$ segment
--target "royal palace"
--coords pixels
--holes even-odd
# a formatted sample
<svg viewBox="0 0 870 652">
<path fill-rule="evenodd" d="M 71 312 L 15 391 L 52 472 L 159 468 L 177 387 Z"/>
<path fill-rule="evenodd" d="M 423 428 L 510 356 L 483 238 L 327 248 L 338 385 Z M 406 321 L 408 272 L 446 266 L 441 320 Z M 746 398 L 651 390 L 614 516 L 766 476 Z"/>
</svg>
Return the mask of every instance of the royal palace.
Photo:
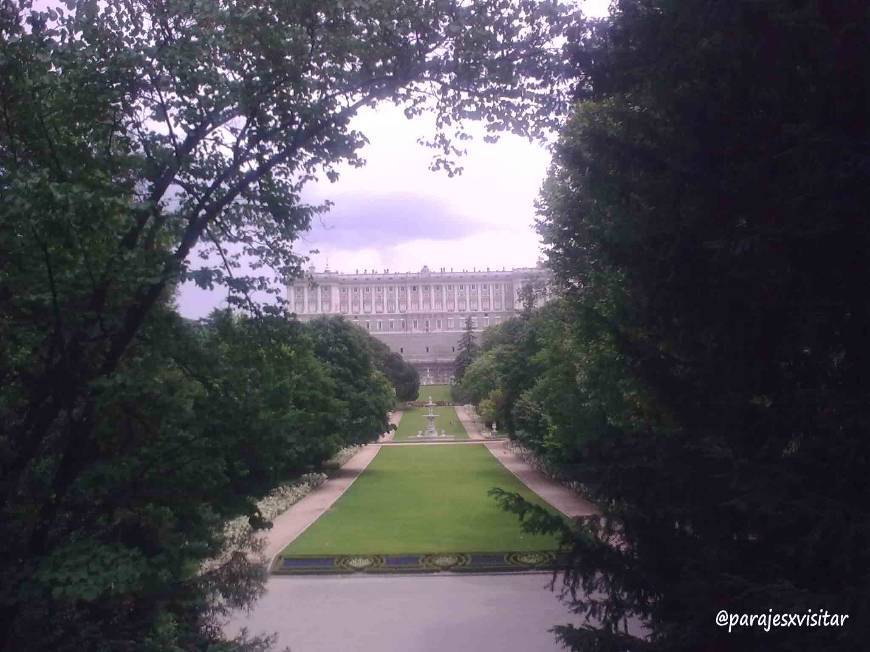
<svg viewBox="0 0 870 652">
<path fill-rule="evenodd" d="M 368 331 L 417 368 L 423 383 L 445 383 L 451 381 L 458 342 L 468 317 L 476 333 L 512 317 L 522 308 L 528 290 L 533 288 L 536 304 L 547 300 L 549 272 L 541 268 L 459 271 L 423 267 L 420 272 L 400 272 L 365 270 L 351 274 L 328 271 L 318 272 L 310 270 L 306 278 L 297 280 L 288 287 L 288 302 L 299 319 L 306 320 L 325 315 L 342 315 Z"/>
</svg>

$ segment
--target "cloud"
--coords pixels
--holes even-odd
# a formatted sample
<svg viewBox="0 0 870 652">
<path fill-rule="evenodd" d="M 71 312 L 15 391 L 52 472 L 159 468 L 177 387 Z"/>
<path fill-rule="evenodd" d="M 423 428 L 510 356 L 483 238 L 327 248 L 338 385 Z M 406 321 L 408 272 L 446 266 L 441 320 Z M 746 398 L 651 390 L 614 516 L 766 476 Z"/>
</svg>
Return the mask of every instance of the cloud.
<svg viewBox="0 0 870 652">
<path fill-rule="evenodd" d="M 315 247 L 322 246 L 339 249 L 389 247 L 409 241 L 422 239 L 439 241 L 458 239 L 481 231 L 488 227 L 461 213 L 440 198 L 413 194 L 370 194 L 359 191 L 336 196 L 331 211 L 317 218 L 310 232 L 302 240 Z"/>
<path fill-rule="evenodd" d="M 461 161 L 465 172 L 453 178 L 429 170 L 432 153 L 416 142 L 431 126 L 431 115 L 408 121 L 397 108 L 383 105 L 363 112 L 352 123 L 369 137 L 371 143 L 362 151 L 369 164 L 363 167 L 340 166 L 339 181 L 313 183 L 303 191 L 303 200 L 316 205 L 328 199 L 335 204 L 329 212 L 315 217 L 312 229 L 292 245 L 297 253 L 305 256 L 311 250 L 319 250 L 310 260 L 321 271 L 327 264 L 335 271 L 353 272 L 357 269 L 390 269 L 396 271 L 418 271 L 424 264 L 432 268 L 476 269 L 533 266 L 540 255 L 539 239 L 534 229 L 534 204 L 551 158 L 545 146 L 507 134 L 497 144 L 486 144 L 479 139 L 468 144 L 468 154 Z M 178 302 L 185 316 L 200 316 L 223 301 L 224 291 L 205 292 L 185 283 Z"/>
</svg>

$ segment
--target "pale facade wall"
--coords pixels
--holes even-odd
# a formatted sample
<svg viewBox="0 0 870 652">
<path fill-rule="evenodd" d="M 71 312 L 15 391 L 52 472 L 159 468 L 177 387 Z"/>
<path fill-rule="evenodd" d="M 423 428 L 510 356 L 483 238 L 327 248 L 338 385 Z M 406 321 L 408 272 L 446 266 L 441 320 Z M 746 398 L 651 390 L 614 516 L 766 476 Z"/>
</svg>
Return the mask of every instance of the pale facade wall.
<svg viewBox="0 0 870 652">
<path fill-rule="evenodd" d="M 515 316 L 522 307 L 520 292 L 527 283 L 548 284 L 549 272 L 536 268 L 456 272 L 443 269 L 432 271 L 425 267 L 418 273 L 368 272 L 350 274 L 311 271 L 308 278 L 297 280 L 288 286 L 287 297 L 291 309 L 302 321 L 325 315 L 341 315 L 368 331 L 417 367 L 425 377 L 427 367 L 438 382 L 445 382 L 452 366 L 456 348 L 467 317 L 471 317 L 476 332 Z"/>
</svg>

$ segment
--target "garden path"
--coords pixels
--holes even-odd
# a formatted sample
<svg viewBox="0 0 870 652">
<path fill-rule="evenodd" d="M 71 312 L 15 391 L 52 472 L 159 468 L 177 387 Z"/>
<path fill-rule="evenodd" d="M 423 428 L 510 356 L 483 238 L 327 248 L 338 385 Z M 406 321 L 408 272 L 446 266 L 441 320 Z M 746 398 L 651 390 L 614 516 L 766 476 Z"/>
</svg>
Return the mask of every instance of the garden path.
<svg viewBox="0 0 870 652">
<path fill-rule="evenodd" d="M 333 473 L 326 482 L 290 507 L 287 511 L 274 519 L 272 528 L 264 533 L 265 544 L 264 553 L 270 563 L 283 549 L 321 516 L 347 490 L 380 450 L 380 445 L 370 444 L 364 446 L 337 471 Z"/>
<path fill-rule="evenodd" d="M 455 405 L 454 408 L 459 419 L 466 430 L 470 439 L 475 440 L 482 440 L 486 439 L 482 431 L 482 425 L 476 416 L 466 406 L 460 405 Z"/>
<path fill-rule="evenodd" d="M 533 467 L 513 452 L 508 446 L 508 442 L 504 440 L 493 440 L 486 442 L 486 446 L 496 459 L 530 489 L 548 503 L 567 516 L 574 518 L 588 516 L 599 513 L 596 507 L 589 501 L 567 487 L 554 481 Z"/>
<path fill-rule="evenodd" d="M 229 636 L 237 635 L 243 626 L 252 634 L 275 633 L 278 637 L 276 649 L 290 645 L 294 652 L 432 652 L 473 650 L 477 652 L 549 652 L 561 649 L 549 629 L 558 624 L 580 624 L 581 618 L 559 601 L 558 594 L 549 591 L 550 573 L 520 573 L 505 575 L 438 574 L 433 576 L 369 576 L 361 574 L 350 577 L 270 577 L 265 594 L 250 613 L 235 613 L 224 629 Z"/>
</svg>

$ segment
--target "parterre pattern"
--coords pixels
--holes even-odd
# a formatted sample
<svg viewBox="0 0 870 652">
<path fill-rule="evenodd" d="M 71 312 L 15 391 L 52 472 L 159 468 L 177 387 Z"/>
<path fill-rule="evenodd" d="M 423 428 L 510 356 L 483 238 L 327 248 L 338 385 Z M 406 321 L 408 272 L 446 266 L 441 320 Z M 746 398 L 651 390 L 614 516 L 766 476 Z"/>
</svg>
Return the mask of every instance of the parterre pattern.
<svg viewBox="0 0 870 652">
<path fill-rule="evenodd" d="M 567 554 L 551 551 L 524 551 L 520 552 L 453 553 L 398 554 L 392 555 L 315 555 L 279 556 L 274 562 L 271 570 L 273 574 L 288 575 L 345 574 L 362 573 L 389 574 L 453 572 L 516 572 L 564 569 L 567 562 Z"/>
</svg>

